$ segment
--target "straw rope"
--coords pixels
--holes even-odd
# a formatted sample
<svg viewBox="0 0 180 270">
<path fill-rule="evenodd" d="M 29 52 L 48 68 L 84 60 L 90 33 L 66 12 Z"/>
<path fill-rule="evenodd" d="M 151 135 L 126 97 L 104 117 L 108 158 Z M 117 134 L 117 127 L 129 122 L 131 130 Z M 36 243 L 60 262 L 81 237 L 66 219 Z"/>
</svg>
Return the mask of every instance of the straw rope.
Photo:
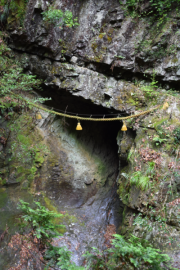
<svg viewBox="0 0 180 270">
<path fill-rule="evenodd" d="M 69 115 L 65 113 L 61 113 L 51 110 L 45 108 L 39 105 L 33 103 L 23 98 L 16 94 L 12 93 L 16 98 L 19 98 L 23 100 L 27 103 L 37 108 L 47 112 L 50 113 L 61 116 L 74 119 L 85 121 L 111 121 L 126 120 L 131 118 L 135 118 L 149 113 L 161 107 L 163 105 L 159 105 L 153 108 L 142 112 L 138 114 L 123 117 L 109 118 L 94 118 L 88 117 L 90 118 L 85 117 L 81 117 L 77 115 L 78 116 L 70 115 Z"/>
</svg>

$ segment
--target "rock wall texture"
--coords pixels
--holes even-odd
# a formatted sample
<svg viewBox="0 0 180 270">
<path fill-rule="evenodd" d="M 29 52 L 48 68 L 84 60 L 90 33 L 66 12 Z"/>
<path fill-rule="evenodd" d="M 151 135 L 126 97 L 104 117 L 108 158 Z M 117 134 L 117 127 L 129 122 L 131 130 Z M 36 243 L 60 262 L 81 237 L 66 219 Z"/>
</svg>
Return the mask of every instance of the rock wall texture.
<svg viewBox="0 0 180 270">
<path fill-rule="evenodd" d="M 120 5 L 118 0 L 109 1 L 107 0 L 96 1 L 90 0 L 74 1 L 63 1 L 57 0 L 52 2 L 50 1 L 29 0 L 27 7 L 27 11 L 24 23 L 24 27 L 18 27 L 19 23 L 17 19 L 17 14 L 14 12 L 8 22 L 8 27 L 11 38 L 11 47 L 20 50 L 61 61 L 71 60 L 81 66 L 84 65 L 90 69 L 96 70 L 100 69 L 117 78 L 122 78 L 126 75 L 132 77 L 133 74 L 151 74 L 155 72 L 161 81 L 174 82 L 179 81 L 180 76 L 179 67 L 179 40 L 180 36 L 179 27 L 180 14 L 175 10 L 170 13 L 165 20 L 161 21 L 157 19 L 138 17 L 132 18 L 128 16 L 124 5 Z M 74 17 L 78 17 L 79 26 L 74 28 L 65 27 L 58 27 L 43 21 L 42 12 L 48 9 L 49 5 L 63 10 L 69 10 L 73 12 Z"/>
<path fill-rule="evenodd" d="M 164 111 L 161 107 L 156 111 L 140 117 L 126 121 L 128 132 L 122 133 L 118 124 L 110 127 L 113 132 L 114 139 L 117 135 L 119 165 L 119 175 L 116 156 L 117 148 L 112 147 L 108 142 L 112 137 L 101 143 L 101 138 L 107 138 L 106 130 L 108 126 L 102 127 L 101 132 L 96 135 L 96 144 L 91 136 L 99 129 L 98 125 L 89 126 L 85 123 L 84 143 L 80 138 L 82 145 L 78 145 L 71 132 L 63 129 L 58 119 L 50 122 L 48 128 L 52 128 L 53 136 L 47 139 L 48 146 L 52 154 L 43 159 L 40 169 L 44 180 L 36 183 L 37 189 L 47 191 L 48 195 L 58 201 L 66 199 L 58 190 L 64 190 L 70 205 L 74 204 L 78 206 L 90 203 L 96 192 L 96 183 L 106 186 L 106 180 L 110 177 L 109 186 L 116 178 L 118 185 L 118 194 L 125 206 L 123 223 L 120 229 L 121 233 L 127 235 L 132 232 L 149 240 L 155 245 L 166 251 L 172 250 L 174 256 L 179 257 L 179 240 L 180 152 L 180 104 L 178 91 L 167 91 L 173 84 L 178 88 L 180 77 L 179 24 L 180 14 L 175 10 L 170 12 L 167 19 L 162 22 L 149 17 L 131 18 L 119 1 L 70 0 L 64 1 L 50 1 L 30 0 L 27 5 L 26 15 L 23 27 L 12 13 L 7 25 L 9 36 L 9 45 L 16 53 L 17 57 L 24 67 L 25 71 L 36 75 L 43 80 L 44 93 L 42 95 L 52 97 L 52 101 L 46 104 L 57 109 L 65 110 L 68 104 L 68 109 L 73 112 L 90 114 L 95 112 L 125 115 L 136 114 L 168 101 L 169 107 Z M 47 10 L 49 6 L 72 11 L 74 16 L 78 18 L 79 26 L 71 28 L 65 26 L 58 27 L 43 21 L 42 11 Z M 57 152 L 57 139 L 59 135 L 63 151 Z M 104 162 L 102 167 L 98 161 L 94 162 L 96 155 Z M 66 185 L 62 185 L 61 177 L 65 178 Z M 164 90 L 156 81 L 157 79 L 165 88 Z M 70 189 L 73 195 L 70 199 L 68 193 Z M 72 121 L 66 123 L 75 126 Z M 99 175 L 102 169 L 103 175 Z"/>
</svg>

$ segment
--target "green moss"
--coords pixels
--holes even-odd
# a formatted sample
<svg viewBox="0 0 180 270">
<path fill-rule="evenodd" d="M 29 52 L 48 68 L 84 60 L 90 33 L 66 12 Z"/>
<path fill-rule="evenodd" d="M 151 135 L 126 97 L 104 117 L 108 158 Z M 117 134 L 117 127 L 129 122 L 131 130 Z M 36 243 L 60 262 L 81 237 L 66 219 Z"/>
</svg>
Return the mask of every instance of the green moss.
<svg viewBox="0 0 180 270">
<path fill-rule="evenodd" d="M 128 98 L 126 101 L 127 103 L 135 106 L 137 103 L 132 97 Z"/>
<path fill-rule="evenodd" d="M 30 138 L 26 136 L 23 135 L 23 134 L 19 134 L 18 133 L 17 138 L 20 142 L 20 143 L 25 144 L 26 144 L 26 145 L 31 143 Z"/>
<path fill-rule="evenodd" d="M 178 62 L 178 58 L 174 57 L 172 60 L 172 63 L 177 63 Z"/>
<path fill-rule="evenodd" d="M 0 208 L 2 208 L 6 205 L 7 201 L 7 196 L 8 198 L 6 191 L 6 189 L 2 188 L 0 188 Z"/>
<path fill-rule="evenodd" d="M 68 214 L 67 212 L 64 212 L 60 218 L 57 218 L 54 220 L 55 224 L 65 224 L 70 225 L 72 223 L 78 223 L 83 226 L 84 226 L 84 224 L 79 222 L 79 221 L 76 216 Z M 51 211 L 53 211 L 58 214 L 62 212 L 60 212 L 58 211 L 57 207 L 55 207 L 51 200 L 45 196 L 44 195 L 44 200 L 47 208 Z M 66 231 L 65 226 L 64 228 L 60 228 L 59 232 L 61 233 L 65 233 Z"/>
<path fill-rule="evenodd" d="M 27 180 L 32 181 L 35 177 L 37 173 L 37 168 L 43 165 L 44 160 L 44 156 L 47 151 L 46 147 L 42 142 L 42 137 L 38 130 L 35 127 L 34 121 L 30 114 L 31 113 L 25 113 L 17 117 L 15 121 L 9 121 L 9 126 L 12 131 L 11 136 L 10 146 L 9 153 L 11 150 L 11 166 L 15 171 L 15 175 L 17 182 L 22 182 L 20 181 Z"/>
<path fill-rule="evenodd" d="M 57 209 L 50 200 L 49 198 L 45 197 L 44 196 L 44 200 L 47 208 L 51 211 L 56 212 L 54 213 L 59 214 L 59 211 Z M 58 218 L 56 218 L 53 220 L 53 224 L 60 225 L 62 222 L 62 217 Z M 66 232 L 66 228 L 64 227 L 60 227 L 62 228 L 58 228 L 58 232 L 61 234 L 64 234 Z"/>
<path fill-rule="evenodd" d="M 100 40 L 101 39 L 107 34 L 105 33 L 100 33 L 99 36 Z"/>
<path fill-rule="evenodd" d="M 125 185 L 126 184 L 122 182 L 124 181 L 120 181 L 119 186 L 117 192 L 117 193 L 124 204 L 127 205 L 129 200 L 128 201 L 129 196 L 129 192 L 126 187 Z"/>
<path fill-rule="evenodd" d="M 165 151 L 168 152 L 172 151 L 173 147 L 173 145 L 171 144 L 166 143 L 163 147 L 165 147 Z"/>
<path fill-rule="evenodd" d="M 112 38 L 109 36 L 107 36 L 107 39 L 110 44 L 112 42 Z"/>
<path fill-rule="evenodd" d="M 10 1 L 9 10 L 10 10 L 8 18 L 8 25 L 10 26 L 15 24 L 16 25 L 23 26 L 26 11 L 26 7 L 28 0 L 13 0 L 15 1 Z M 1 6 L 5 6 L 6 2 L 5 0 L 0 0 L 0 4 Z"/>
<path fill-rule="evenodd" d="M 164 124 L 164 122 L 169 120 L 169 117 L 161 118 L 160 121 L 158 117 L 157 119 L 157 115 L 154 119 L 153 117 L 152 120 L 151 119 L 154 128 L 157 130 L 158 130 L 158 126 L 162 125 L 163 122 Z"/>
<path fill-rule="evenodd" d="M 39 167 L 43 164 L 44 160 L 44 155 L 40 152 L 36 152 L 34 162 L 37 163 L 38 163 L 38 167 Z"/>
<path fill-rule="evenodd" d="M 104 175 L 106 172 L 106 167 L 103 163 L 99 165 L 98 168 L 98 172 L 102 175 Z"/>
<path fill-rule="evenodd" d="M 97 52 L 98 44 L 95 42 L 91 44 L 91 47 L 93 50 L 95 54 Z"/>
</svg>

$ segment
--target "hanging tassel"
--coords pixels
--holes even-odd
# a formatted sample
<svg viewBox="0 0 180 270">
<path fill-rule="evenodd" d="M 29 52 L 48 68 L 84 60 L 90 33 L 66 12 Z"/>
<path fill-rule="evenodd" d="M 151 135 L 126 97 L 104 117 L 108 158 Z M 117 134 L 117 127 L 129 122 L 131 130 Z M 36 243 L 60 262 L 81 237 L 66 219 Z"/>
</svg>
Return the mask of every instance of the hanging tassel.
<svg viewBox="0 0 180 270">
<path fill-rule="evenodd" d="M 121 131 L 127 131 L 127 127 L 124 121 L 123 122 L 123 127 L 122 125 Z"/>
<path fill-rule="evenodd" d="M 161 109 L 166 110 L 169 106 L 167 102 L 166 101 L 163 105 L 163 108 Z"/>
<path fill-rule="evenodd" d="M 42 118 L 42 117 L 40 113 L 37 113 L 36 115 L 36 119 L 39 120 L 43 119 Z"/>
<path fill-rule="evenodd" d="M 76 128 L 76 130 L 82 130 L 82 127 L 79 121 Z"/>
</svg>

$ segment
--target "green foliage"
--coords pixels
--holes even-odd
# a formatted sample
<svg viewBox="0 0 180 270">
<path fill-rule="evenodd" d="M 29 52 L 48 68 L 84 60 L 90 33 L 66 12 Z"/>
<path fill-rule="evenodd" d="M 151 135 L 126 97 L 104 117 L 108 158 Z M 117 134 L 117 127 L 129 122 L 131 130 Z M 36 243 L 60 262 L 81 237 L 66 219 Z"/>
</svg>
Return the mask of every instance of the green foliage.
<svg viewBox="0 0 180 270">
<path fill-rule="evenodd" d="M 159 125 L 156 127 L 157 131 L 157 135 L 154 135 L 153 140 L 153 141 L 157 147 L 158 146 L 161 145 L 163 143 L 167 142 L 167 141 L 170 136 L 167 132 L 167 131 L 164 130 L 164 125 L 168 124 L 166 122 L 165 120 L 164 122 L 163 122 Z"/>
<path fill-rule="evenodd" d="M 88 252 L 84 255 L 88 261 L 88 269 L 92 269 L 91 266 L 95 270 L 105 269 L 107 270 L 128 269 L 127 267 L 133 266 L 137 269 L 163 270 L 162 263 L 166 263 L 170 261 L 169 256 L 165 254 L 161 254 L 159 249 L 154 248 L 146 242 L 146 246 L 143 246 L 140 239 L 132 235 L 128 241 L 127 241 L 120 235 L 117 234 L 113 236 L 116 238 L 112 240 L 113 247 L 102 252 L 99 252 L 95 247 L 93 253 Z"/>
<path fill-rule="evenodd" d="M 19 204 L 18 208 L 23 211 L 24 215 L 21 216 L 22 221 L 21 226 L 25 227 L 29 226 L 33 231 L 33 233 L 37 238 L 42 240 L 43 243 L 45 243 L 48 241 L 46 240 L 51 241 L 53 237 L 59 235 L 59 234 L 57 230 L 58 227 L 62 227 L 62 225 L 53 224 L 52 221 L 54 218 L 58 218 L 62 216 L 62 214 L 58 214 L 52 211 L 50 211 L 39 203 L 40 202 L 34 202 L 36 208 L 34 209 L 29 206 L 29 203 L 25 202 L 22 200 L 20 200 L 20 204 Z"/>
<path fill-rule="evenodd" d="M 51 267 L 55 267 L 59 266 L 61 270 L 82 270 L 85 268 L 83 267 L 79 267 L 75 265 L 75 263 L 70 262 L 71 258 L 71 252 L 64 247 L 56 247 L 51 245 L 49 248 L 50 249 L 47 249 L 44 257 L 48 262 L 44 270 L 48 270 L 50 265 Z"/>
<path fill-rule="evenodd" d="M 166 213 L 166 208 L 160 209 L 158 213 L 157 210 L 156 210 L 151 206 L 150 205 L 148 213 L 144 217 L 141 212 L 138 214 L 133 223 L 133 224 L 142 228 L 149 233 L 154 230 L 155 227 L 156 229 L 156 233 L 158 237 L 159 234 L 161 238 L 163 233 L 166 238 L 167 236 L 170 245 L 175 241 L 176 241 L 171 235 L 171 229 L 170 231 L 167 225 L 168 219 L 168 218 L 165 213 Z"/>
<path fill-rule="evenodd" d="M 87 264 L 86 269 L 92 269 L 92 265 L 94 270 L 100 270 L 102 269 L 107 270 L 108 268 L 107 264 L 106 263 L 107 259 L 106 261 L 107 254 L 104 252 L 100 252 L 97 248 L 93 247 L 92 248 L 92 253 L 88 252 L 87 252 L 82 256 L 86 258 L 87 262 Z"/>
<path fill-rule="evenodd" d="M 149 8 L 144 10 L 142 7 L 145 2 L 147 1 L 143 0 L 127 0 L 125 4 L 127 8 L 131 14 L 134 12 L 138 14 L 140 15 L 138 16 L 147 15 L 160 16 L 164 16 L 174 7 L 179 7 L 180 1 L 180 0 L 150 0 L 149 3 Z M 121 0 L 120 3 L 121 4 L 122 4 Z"/>
<path fill-rule="evenodd" d="M 15 17 L 16 20 L 19 21 L 20 26 L 23 26 L 24 19 L 26 11 L 26 6 L 28 2 L 28 0 L 0 0 L 0 5 L 2 8 L 2 12 L 0 16 L 0 19 L 1 23 L 5 25 L 8 19 L 9 16 L 10 20 Z"/>
<path fill-rule="evenodd" d="M 176 127 L 178 128 L 175 128 L 173 132 L 174 140 L 175 144 L 179 144 L 180 142 L 180 127 Z"/>
<path fill-rule="evenodd" d="M 130 183 L 131 185 L 135 185 L 140 188 L 140 189 L 144 191 L 145 190 L 146 190 L 150 187 L 149 176 L 144 175 L 143 176 L 141 171 L 140 171 L 136 171 L 138 172 L 134 172 L 131 177 L 130 179 Z"/>
<path fill-rule="evenodd" d="M 23 69 L 17 66 L 16 66 L 12 68 L 9 68 L 8 73 L 5 72 L 1 78 L 1 82 L 0 86 L 1 96 L 6 96 L 4 95 L 10 94 L 15 91 L 21 90 L 24 91 L 30 91 L 39 86 L 40 82 L 39 80 L 35 79 L 36 76 L 24 74 L 22 73 Z"/>
<path fill-rule="evenodd" d="M 27 74 L 24 74 L 20 62 L 16 61 L 12 52 L 8 47 L 6 43 L 7 34 L 3 32 L 0 32 L 0 82 L 1 80 L 0 87 L 0 104 L 1 114 L 3 114 L 7 111 L 11 110 L 10 114 L 14 111 L 10 109 L 20 105 L 22 109 L 24 106 L 28 106 L 28 98 L 22 97 L 22 93 L 30 92 L 35 89 L 40 89 L 41 81 L 36 79 L 36 76 Z M 30 101 L 34 103 L 39 102 L 41 103 L 50 99 L 46 98 L 37 98 Z M 18 100 L 14 95 L 14 93 L 18 94 Z M 23 105 L 25 99 L 27 103 Z"/>
<path fill-rule="evenodd" d="M 154 90 L 159 86 L 157 86 L 158 82 L 158 81 L 155 80 L 155 77 L 156 75 L 154 71 L 151 78 L 151 82 L 150 84 L 141 86 L 141 91 L 142 89 L 145 93 L 145 96 L 148 98 L 156 97 L 158 93 Z"/>
<path fill-rule="evenodd" d="M 144 173 L 140 171 L 133 172 L 131 176 L 130 176 L 126 173 L 121 173 L 121 174 L 126 180 L 126 187 L 128 187 L 130 183 L 130 186 L 134 185 L 141 189 L 142 191 L 146 190 L 151 187 L 150 179 L 155 175 L 155 163 L 153 162 L 149 162 L 146 171 Z"/>
<path fill-rule="evenodd" d="M 62 26 L 63 24 L 67 26 L 68 27 L 78 26 L 78 18 L 74 18 L 73 20 L 73 15 L 71 11 L 68 10 L 64 12 L 62 10 L 53 8 L 54 7 L 50 7 L 47 11 L 42 12 L 43 16 L 43 20 L 53 24 L 56 26 Z"/>
<path fill-rule="evenodd" d="M 156 146 L 157 146 L 167 141 L 167 139 L 161 138 L 158 136 L 154 136 L 153 139 L 154 143 L 155 141 Z"/>
<path fill-rule="evenodd" d="M 13 58 L 13 54 L 9 48 L 8 47 L 4 39 L 8 36 L 4 33 L 0 31 L 0 76 L 1 80 L 0 89 L 0 97 L 7 96 L 7 95 L 12 96 L 13 91 L 14 92 L 19 92 L 23 91 L 25 92 L 29 92 L 36 88 L 40 89 L 39 88 L 41 81 L 36 79 L 36 76 L 32 75 L 24 74 L 22 69 L 20 63 L 14 59 Z M 41 100 L 37 100 L 43 102 L 44 100 L 45 99 Z M 21 99 L 21 95 L 20 94 L 19 99 Z"/>
<path fill-rule="evenodd" d="M 155 162 L 152 161 L 148 163 L 148 167 L 146 171 L 146 175 L 150 175 L 148 176 L 153 177 L 155 173 Z"/>
<path fill-rule="evenodd" d="M 63 270 L 83 270 L 85 267 L 79 267 L 70 261 L 71 257 L 71 252 L 66 249 L 67 248 L 53 246 L 52 243 L 53 238 L 59 235 L 58 230 L 59 227 L 64 227 L 63 225 L 59 225 L 53 222 L 53 220 L 62 217 L 62 214 L 58 214 L 55 212 L 49 210 L 43 206 L 38 202 L 34 202 L 36 207 L 34 209 L 29 206 L 29 203 L 20 200 L 19 209 L 23 211 L 23 215 L 21 217 L 21 222 L 20 226 L 24 228 L 25 227 L 29 227 L 32 233 L 33 237 L 37 237 L 42 249 L 43 246 L 45 250 L 44 260 L 45 258 L 46 262 L 45 270 L 47 270 L 51 267 L 55 268 L 59 267 Z"/>
</svg>

